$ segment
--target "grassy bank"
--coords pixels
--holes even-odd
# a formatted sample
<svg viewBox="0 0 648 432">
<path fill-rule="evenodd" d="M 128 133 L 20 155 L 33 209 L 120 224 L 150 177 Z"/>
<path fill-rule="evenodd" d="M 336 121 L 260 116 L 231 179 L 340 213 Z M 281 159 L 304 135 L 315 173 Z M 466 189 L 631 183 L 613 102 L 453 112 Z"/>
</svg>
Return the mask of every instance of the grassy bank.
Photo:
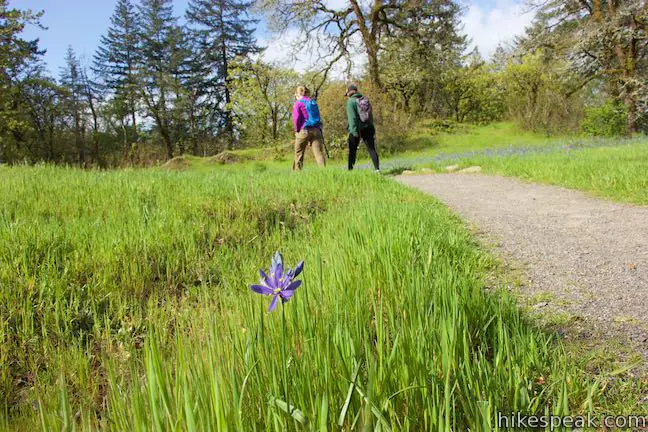
<svg viewBox="0 0 648 432">
<path fill-rule="evenodd" d="M 485 292 L 484 277 L 492 264 L 457 219 L 436 201 L 371 173 L 315 170 L 298 174 L 257 164 L 192 171 L 132 170 L 97 172 L 47 167 L 0 168 L 0 267 L 0 408 L 0 430 L 92 430 L 101 427 L 110 430 L 353 430 L 368 426 L 385 430 L 495 430 L 496 413 L 517 410 L 534 413 L 633 412 L 638 400 L 616 394 L 614 384 L 595 382 L 566 359 L 560 344 L 525 320 L 509 295 L 493 288 Z M 282 251 L 289 266 L 305 259 L 304 282 L 291 301 L 268 314 L 269 298 L 250 292 L 249 285 L 258 282 L 258 268 L 267 269 L 274 250 Z"/>
<path fill-rule="evenodd" d="M 567 137 L 543 135 L 522 130 L 510 122 L 500 122 L 483 126 L 449 123 L 445 128 L 437 121 L 428 120 L 417 123 L 408 134 L 404 148 L 409 148 L 413 151 L 409 155 L 415 156 L 436 155 L 442 153 L 452 154 L 485 149 L 539 147 L 544 146 L 567 139 Z"/>
<path fill-rule="evenodd" d="M 586 149 L 554 154 L 501 158 L 479 160 L 489 172 L 520 177 L 524 179 L 538 181 L 586 191 L 609 199 L 639 204 L 648 204 L 648 140 L 642 143 L 613 147 Z"/>
<path fill-rule="evenodd" d="M 455 162 L 461 167 L 479 165 L 487 172 L 502 175 L 519 177 L 525 180 L 547 183 L 590 192 L 594 195 L 618 201 L 646 205 L 648 200 L 648 140 L 639 139 L 632 143 L 621 143 L 621 145 L 596 148 L 574 148 L 539 154 L 530 153 L 502 156 L 483 156 L 462 158 Z M 439 171 L 443 171 L 448 162 L 428 164 Z"/>
</svg>

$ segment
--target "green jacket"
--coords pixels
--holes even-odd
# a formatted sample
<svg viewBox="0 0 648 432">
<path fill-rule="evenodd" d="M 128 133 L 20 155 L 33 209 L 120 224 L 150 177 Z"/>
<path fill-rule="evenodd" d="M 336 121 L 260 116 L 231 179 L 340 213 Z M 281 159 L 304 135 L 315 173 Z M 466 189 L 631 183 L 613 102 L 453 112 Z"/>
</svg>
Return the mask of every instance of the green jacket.
<svg viewBox="0 0 648 432">
<path fill-rule="evenodd" d="M 355 99 L 363 97 L 361 93 L 356 93 L 349 97 L 346 103 L 346 108 L 348 123 L 348 131 L 351 135 L 358 136 L 360 135 L 360 131 L 372 126 L 371 118 L 369 122 L 362 122 L 359 116 L 357 103 Z"/>
</svg>

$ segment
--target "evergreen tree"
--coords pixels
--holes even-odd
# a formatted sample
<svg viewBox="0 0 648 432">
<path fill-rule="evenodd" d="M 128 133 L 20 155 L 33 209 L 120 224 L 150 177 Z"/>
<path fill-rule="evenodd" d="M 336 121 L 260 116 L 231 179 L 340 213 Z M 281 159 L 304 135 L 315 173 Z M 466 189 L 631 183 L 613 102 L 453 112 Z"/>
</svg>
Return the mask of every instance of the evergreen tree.
<svg viewBox="0 0 648 432">
<path fill-rule="evenodd" d="M 93 160 L 105 168 L 105 165 L 99 144 L 99 120 L 100 94 L 97 90 L 97 84 L 89 77 L 86 65 L 81 65 L 79 72 L 80 76 L 81 92 L 82 98 L 88 109 L 92 119 Z"/>
<path fill-rule="evenodd" d="M 169 34 L 170 54 L 170 59 L 169 72 L 171 76 L 171 89 L 174 98 L 171 110 L 171 121 L 173 140 L 177 143 L 180 154 L 185 153 L 187 140 L 190 139 L 190 114 L 192 107 L 190 71 L 191 45 L 187 33 L 183 27 L 175 26 Z"/>
<path fill-rule="evenodd" d="M 23 82 L 21 94 L 22 105 L 20 110 L 25 113 L 33 135 L 33 144 L 29 146 L 29 154 L 24 154 L 32 161 L 44 160 L 50 162 L 57 162 L 62 159 L 63 150 L 60 145 L 59 135 L 64 114 L 62 101 L 64 93 L 54 78 L 49 77 L 45 70 L 45 66 L 41 64 L 28 79 Z"/>
<path fill-rule="evenodd" d="M 187 110 L 189 134 L 192 153 L 196 155 L 204 155 L 212 151 L 204 147 L 199 150 L 199 143 L 205 144 L 216 135 L 220 127 L 221 114 L 217 104 L 213 102 L 219 100 L 217 89 L 217 81 L 213 81 L 212 69 L 204 60 L 204 53 L 194 33 L 189 30 L 186 41 L 189 54 L 187 62 L 185 86 L 187 98 Z"/>
<path fill-rule="evenodd" d="M 83 98 L 84 89 L 79 61 L 71 45 L 66 52 L 65 65 L 61 70 L 61 85 L 65 92 L 64 103 L 66 113 L 72 121 L 71 126 L 73 130 L 75 146 L 77 150 L 78 162 L 82 165 L 86 163 L 85 146 L 85 123 L 84 114 L 85 106 Z"/>
<path fill-rule="evenodd" d="M 177 45 L 174 41 L 177 36 L 177 20 L 173 15 L 173 0 L 143 0 L 139 10 L 142 22 L 140 34 L 141 41 L 142 67 L 141 71 L 142 94 L 148 117 L 152 117 L 167 149 L 167 156 L 172 159 L 174 151 L 174 138 L 172 134 L 172 117 L 171 108 L 173 104 L 173 74 L 177 61 L 174 57 L 174 49 Z"/>
<path fill-rule="evenodd" d="M 21 103 L 20 84 L 24 78 L 25 70 L 34 66 L 42 53 L 38 48 L 38 40 L 24 40 L 21 34 L 27 24 L 39 25 L 40 14 L 35 14 L 28 10 L 26 11 L 10 8 L 8 0 L 0 0 L 0 162 L 7 160 L 11 155 L 16 147 L 21 147 L 23 138 L 22 130 L 26 126 L 22 120 L 22 114 L 18 108 Z"/>
<path fill-rule="evenodd" d="M 201 63 L 209 67 L 211 73 L 206 76 L 203 83 L 203 92 L 212 96 L 214 105 L 222 114 L 222 122 L 221 127 L 231 149 L 234 136 L 233 117 L 231 103 L 233 60 L 238 57 L 245 56 L 259 51 L 253 34 L 258 20 L 249 17 L 249 12 L 254 2 L 237 0 L 190 0 L 187 12 L 187 19 L 193 28 L 194 36 L 199 45 L 200 59 L 193 64 Z"/>
<path fill-rule="evenodd" d="M 101 38 L 101 44 L 95 55 L 94 62 L 94 70 L 101 77 L 106 88 L 124 100 L 127 104 L 127 108 L 134 130 L 137 131 L 138 83 L 138 69 L 141 61 L 139 53 L 140 48 L 139 43 L 138 30 L 140 25 L 137 11 L 130 0 L 118 0 L 108 33 Z"/>
</svg>

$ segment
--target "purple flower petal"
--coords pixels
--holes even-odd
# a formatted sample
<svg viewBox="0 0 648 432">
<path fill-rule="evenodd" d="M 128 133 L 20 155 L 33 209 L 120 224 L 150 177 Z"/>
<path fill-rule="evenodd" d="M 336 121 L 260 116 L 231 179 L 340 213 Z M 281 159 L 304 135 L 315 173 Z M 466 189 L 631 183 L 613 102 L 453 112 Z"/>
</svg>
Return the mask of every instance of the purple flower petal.
<svg viewBox="0 0 648 432">
<path fill-rule="evenodd" d="M 283 259 L 282 255 L 278 252 L 276 252 L 272 259 L 270 272 L 271 271 L 276 273 L 276 270 L 281 266 L 282 270 L 283 268 Z"/>
<path fill-rule="evenodd" d="M 302 282 L 300 279 L 289 284 L 286 288 L 281 291 L 282 293 L 287 291 L 288 292 L 294 292 L 294 290 L 298 288 L 302 283 Z"/>
<path fill-rule="evenodd" d="M 281 279 L 284 277 L 283 272 L 283 264 L 279 264 L 275 270 L 275 278 L 276 286 L 279 287 Z"/>
<path fill-rule="evenodd" d="M 275 309 L 276 308 L 279 296 L 277 295 L 275 295 L 269 307 L 269 312 L 273 312 Z"/>
<path fill-rule="evenodd" d="M 293 278 L 298 276 L 303 270 L 304 265 L 304 261 L 302 260 L 295 268 L 292 274 L 292 276 Z"/>
<path fill-rule="evenodd" d="M 272 289 L 266 286 L 262 285 L 252 285 L 251 284 L 250 289 L 255 292 L 264 295 L 271 295 L 275 292 Z"/>
<path fill-rule="evenodd" d="M 260 269 L 259 271 L 261 278 L 261 283 L 262 283 L 271 288 L 276 288 L 276 284 L 273 278 L 268 277 L 268 276 L 264 271 Z"/>
<path fill-rule="evenodd" d="M 290 268 L 284 267 L 283 256 L 277 251 L 272 258 L 271 266 L 267 274 L 263 269 L 259 269 L 260 280 L 260 284 L 251 285 L 250 289 L 255 292 L 264 295 L 269 295 L 273 296 L 272 300 L 269 306 L 269 312 L 274 312 L 280 299 L 283 303 L 287 302 L 293 296 L 295 291 L 303 282 L 293 279 L 303 272 L 304 265 L 304 261 L 299 262 L 294 269 Z M 288 270 L 284 275 L 284 269 Z"/>
<path fill-rule="evenodd" d="M 295 291 L 293 290 L 289 291 L 284 291 L 280 292 L 280 296 L 282 300 L 282 303 L 288 302 L 290 298 L 294 295 Z"/>
<path fill-rule="evenodd" d="M 283 257 L 280 252 L 276 252 L 272 260 L 270 272 L 270 276 L 273 280 L 273 287 L 281 287 L 281 279 L 283 276 Z"/>
</svg>

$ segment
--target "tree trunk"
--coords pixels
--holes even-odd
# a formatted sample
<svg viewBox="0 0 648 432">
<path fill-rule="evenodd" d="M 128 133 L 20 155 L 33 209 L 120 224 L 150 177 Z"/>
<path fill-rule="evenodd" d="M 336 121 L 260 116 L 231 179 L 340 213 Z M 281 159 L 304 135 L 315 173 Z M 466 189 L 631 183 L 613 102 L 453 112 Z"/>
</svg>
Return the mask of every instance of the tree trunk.
<svg viewBox="0 0 648 432">
<path fill-rule="evenodd" d="M 626 133 L 631 134 L 637 132 L 637 103 L 633 92 L 632 83 L 636 76 L 636 70 L 635 66 L 636 58 L 636 54 L 633 49 L 634 47 L 634 39 L 630 44 L 627 55 L 624 49 L 620 44 L 616 44 L 615 51 L 619 64 L 623 71 L 623 75 L 620 81 L 622 88 L 620 92 L 627 110 L 627 114 Z"/>
<path fill-rule="evenodd" d="M 173 143 L 169 133 L 168 128 L 164 126 L 160 128 L 160 132 L 161 134 L 167 150 L 167 155 L 168 159 L 172 159 L 173 157 Z"/>
<path fill-rule="evenodd" d="M 168 159 L 173 159 L 173 141 L 169 132 L 169 128 L 164 119 L 160 119 L 158 123 L 160 129 L 160 133 L 162 137 L 166 147 L 167 151 L 167 155 Z"/>
<path fill-rule="evenodd" d="M 120 119 L 122 133 L 123 143 L 123 152 L 124 158 L 126 158 L 129 152 L 129 145 L 128 140 L 127 131 L 124 118 Z"/>
<path fill-rule="evenodd" d="M 370 79 L 374 87 L 380 91 L 383 91 L 383 85 L 380 77 L 378 57 L 377 53 L 377 49 L 374 42 L 370 41 L 369 43 L 366 43 L 366 48 L 368 59 L 368 63 L 369 73 Z"/>
<path fill-rule="evenodd" d="M 95 162 L 102 166 L 103 166 L 101 159 L 98 135 L 99 133 L 99 128 L 98 113 L 94 103 L 90 88 L 86 86 L 87 96 L 88 102 L 92 117 L 93 122 L 92 126 L 93 130 L 92 137 L 93 135 L 94 151 L 94 156 Z"/>
<path fill-rule="evenodd" d="M 133 127 L 134 132 L 136 135 L 137 131 L 136 114 L 134 107 L 134 102 L 131 97 L 131 119 Z"/>
<path fill-rule="evenodd" d="M 272 117 L 272 136 L 274 141 L 276 141 L 278 137 L 278 113 L 279 107 L 275 107 L 271 109 Z"/>
<path fill-rule="evenodd" d="M 629 36 L 632 37 L 625 48 L 621 42 L 616 43 L 614 50 L 622 75 L 619 79 L 621 88 L 619 93 L 622 97 L 627 110 L 627 114 L 626 133 L 631 134 L 637 132 L 637 102 L 633 93 L 634 89 L 632 84 L 636 78 L 637 74 L 636 69 L 638 54 L 637 47 L 638 41 L 634 36 Z M 617 15 L 617 1 L 611 0 L 608 7 L 608 18 L 611 22 Z M 633 34 L 636 28 L 635 20 L 631 20 L 629 28 Z"/>
<path fill-rule="evenodd" d="M 627 113 L 627 121 L 626 125 L 627 133 L 630 134 L 636 133 L 638 131 L 637 124 L 637 104 L 635 98 L 631 94 L 627 93 L 624 98 L 624 103 L 626 107 Z"/>
<path fill-rule="evenodd" d="M 75 122 L 75 142 L 77 147 L 79 162 L 81 166 L 85 165 L 85 147 L 81 129 L 81 118 L 77 104 L 75 102 L 74 124 Z"/>
<path fill-rule="evenodd" d="M 381 92 L 384 90 L 380 77 L 378 58 L 378 36 L 376 32 L 377 28 L 375 25 L 376 15 L 378 9 L 374 6 L 374 12 L 373 17 L 374 21 L 371 30 L 367 27 L 367 21 L 357 0 L 350 0 L 352 10 L 356 16 L 356 20 L 364 43 L 368 59 L 368 66 L 370 79 L 374 87 Z"/>
<path fill-rule="evenodd" d="M 47 127 L 48 131 L 48 138 L 49 156 L 51 161 L 54 161 L 56 157 L 55 154 L 54 140 L 55 124 L 55 120 L 53 115 L 51 115 L 49 121 L 49 123 Z"/>
<path fill-rule="evenodd" d="M 168 159 L 173 159 L 173 141 L 169 131 L 168 123 L 166 117 L 167 114 L 166 109 L 166 95 L 164 90 L 162 87 L 160 95 L 160 99 L 157 106 L 155 107 L 153 112 L 157 126 L 164 142 L 167 151 L 167 155 Z"/>
<path fill-rule="evenodd" d="M 224 117 L 225 123 L 224 127 L 225 131 L 225 138 L 227 141 L 227 149 L 232 151 L 233 147 L 234 134 L 233 125 L 233 118 L 231 110 L 230 78 L 229 75 L 229 65 L 227 53 L 225 26 L 223 15 L 224 7 L 223 0 L 219 0 L 219 14 L 220 36 L 220 45 L 223 77 L 224 81 L 224 90 L 225 102 Z"/>
<path fill-rule="evenodd" d="M 198 139 L 197 134 L 197 130 L 195 112 L 195 108 L 196 104 L 195 97 L 192 96 L 190 99 L 191 106 L 189 110 L 190 134 L 192 153 L 195 156 L 199 156 Z"/>
<path fill-rule="evenodd" d="M 136 104 L 137 88 L 136 84 L 135 71 L 134 73 L 135 67 L 129 53 L 128 58 L 128 79 L 127 83 L 128 87 L 128 98 L 133 131 L 136 139 L 137 136 Z"/>
</svg>

